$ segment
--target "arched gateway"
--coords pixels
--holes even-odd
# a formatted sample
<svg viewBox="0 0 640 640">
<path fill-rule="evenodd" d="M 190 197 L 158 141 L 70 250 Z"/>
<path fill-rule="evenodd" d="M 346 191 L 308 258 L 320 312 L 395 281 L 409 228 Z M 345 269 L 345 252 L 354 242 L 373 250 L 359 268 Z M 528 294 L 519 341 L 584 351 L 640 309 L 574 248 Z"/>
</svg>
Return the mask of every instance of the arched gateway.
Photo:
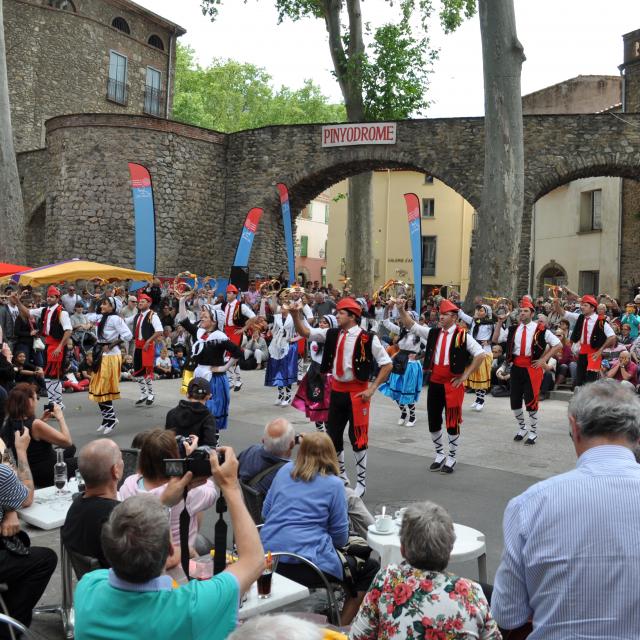
<svg viewBox="0 0 640 640">
<path fill-rule="evenodd" d="M 185 269 L 208 274 L 227 274 L 246 213 L 252 207 L 262 207 L 265 212 L 253 247 L 251 271 L 276 272 L 286 265 L 276 182 L 289 185 L 292 212 L 295 216 L 309 201 L 333 183 L 366 170 L 378 168 L 404 168 L 428 173 L 443 181 L 476 207 L 480 204 L 483 177 L 484 133 L 482 118 L 408 120 L 395 123 L 395 143 L 323 147 L 321 125 L 273 126 L 226 135 L 166 120 L 136 116 L 105 114 L 80 114 L 53 118 L 47 122 L 47 146 L 38 163 L 47 186 L 45 244 L 41 260 L 51 261 L 74 255 L 133 264 L 133 207 L 126 162 L 142 163 L 151 173 L 156 207 L 158 273 L 176 273 Z M 525 204 L 522 216 L 521 237 L 509 240 L 520 244 L 518 289 L 522 292 L 528 288 L 532 205 L 537 199 L 568 180 L 598 175 L 640 178 L 640 114 L 604 114 L 524 116 L 525 160 Z M 493 246 L 496 239 L 489 239 L 486 245 L 478 235 L 476 246 Z M 483 234 L 482 219 L 477 232 Z"/>
</svg>

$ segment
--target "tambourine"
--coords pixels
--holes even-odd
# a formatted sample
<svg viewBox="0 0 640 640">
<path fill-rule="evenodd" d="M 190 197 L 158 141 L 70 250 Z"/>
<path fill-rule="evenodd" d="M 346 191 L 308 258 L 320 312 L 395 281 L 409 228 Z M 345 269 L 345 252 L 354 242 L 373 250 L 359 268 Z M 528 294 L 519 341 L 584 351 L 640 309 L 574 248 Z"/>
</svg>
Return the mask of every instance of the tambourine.
<svg viewBox="0 0 640 640">
<path fill-rule="evenodd" d="M 193 291 L 193 290 L 197 289 L 198 283 L 198 279 L 197 275 L 187 271 L 179 273 L 174 279 L 171 290 L 176 296 L 182 296 Z M 186 282 L 180 280 L 180 278 L 187 278 L 195 280 L 193 286 Z"/>
</svg>

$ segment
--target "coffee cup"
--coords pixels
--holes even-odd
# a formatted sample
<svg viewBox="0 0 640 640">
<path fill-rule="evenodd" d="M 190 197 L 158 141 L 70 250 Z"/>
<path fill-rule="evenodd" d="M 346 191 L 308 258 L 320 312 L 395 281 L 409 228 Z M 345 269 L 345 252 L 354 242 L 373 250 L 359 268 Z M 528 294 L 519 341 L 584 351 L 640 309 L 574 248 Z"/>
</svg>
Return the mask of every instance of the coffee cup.
<svg viewBox="0 0 640 640">
<path fill-rule="evenodd" d="M 401 522 L 402 519 L 406 511 L 406 507 L 400 509 L 396 511 L 394 515 L 394 519 L 400 522 Z"/>
<path fill-rule="evenodd" d="M 394 524 L 393 519 L 391 515 L 377 515 L 376 518 L 375 527 L 379 532 L 384 533 L 390 532 L 392 529 Z"/>
</svg>

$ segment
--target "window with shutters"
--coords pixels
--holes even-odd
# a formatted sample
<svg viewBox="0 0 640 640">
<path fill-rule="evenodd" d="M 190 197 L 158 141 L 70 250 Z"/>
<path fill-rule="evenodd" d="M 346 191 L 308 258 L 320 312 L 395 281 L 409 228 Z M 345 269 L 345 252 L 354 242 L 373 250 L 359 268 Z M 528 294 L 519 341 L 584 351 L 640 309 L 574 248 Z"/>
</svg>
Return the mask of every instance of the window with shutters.
<svg viewBox="0 0 640 640">
<path fill-rule="evenodd" d="M 435 214 L 435 200 L 432 198 L 422 198 L 422 218 L 434 218 Z"/>
<path fill-rule="evenodd" d="M 581 192 L 580 201 L 580 216 L 579 231 L 583 232 L 598 231 L 602 230 L 602 189 Z"/>
<path fill-rule="evenodd" d="M 114 51 L 110 51 L 110 58 L 107 92 L 107 99 L 122 105 L 126 105 L 128 97 L 127 82 L 127 57 Z"/>
<path fill-rule="evenodd" d="M 579 289 L 578 291 L 579 295 L 592 295 L 597 296 L 599 292 L 599 271 L 579 271 Z"/>
<path fill-rule="evenodd" d="M 308 236 L 304 235 L 300 237 L 300 257 L 307 257 L 308 253 Z"/>
</svg>

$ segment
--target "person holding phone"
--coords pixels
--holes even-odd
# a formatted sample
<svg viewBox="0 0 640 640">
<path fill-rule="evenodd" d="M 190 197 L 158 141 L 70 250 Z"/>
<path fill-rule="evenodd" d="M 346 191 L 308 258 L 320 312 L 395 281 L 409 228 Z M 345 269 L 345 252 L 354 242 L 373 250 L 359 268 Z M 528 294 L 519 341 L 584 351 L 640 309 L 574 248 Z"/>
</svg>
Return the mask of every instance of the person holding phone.
<svg viewBox="0 0 640 640">
<path fill-rule="evenodd" d="M 2 439 L 16 456 L 15 443 L 15 433 L 28 429 L 31 439 L 27 452 L 29 465 L 32 471 L 35 487 L 40 488 L 54 485 L 54 466 L 56 462 L 56 453 L 53 446 L 64 448 L 69 478 L 74 474 L 77 465 L 74 457 L 76 450 L 61 407 L 56 403 L 48 403 L 40 418 L 36 418 L 37 404 L 37 388 L 29 383 L 19 383 L 10 392 L 6 403 L 7 421 L 2 432 Z M 59 424 L 57 429 L 48 422 L 53 418 Z"/>
</svg>

